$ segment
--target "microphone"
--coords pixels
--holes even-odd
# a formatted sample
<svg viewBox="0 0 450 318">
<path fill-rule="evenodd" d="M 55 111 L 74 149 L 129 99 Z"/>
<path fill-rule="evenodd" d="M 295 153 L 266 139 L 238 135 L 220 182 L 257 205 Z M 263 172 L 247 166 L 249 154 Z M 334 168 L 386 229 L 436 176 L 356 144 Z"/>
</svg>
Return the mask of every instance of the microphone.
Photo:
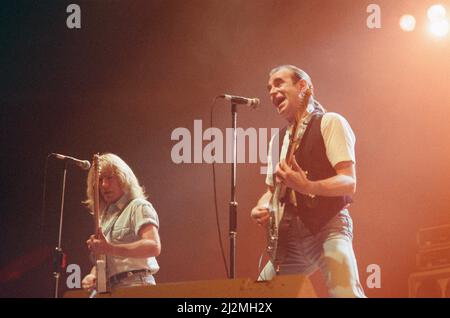
<svg viewBox="0 0 450 318">
<path fill-rule="evenodd" d="M 220 95 L 217 97 L 222 98 L 223 98 L 229 101 L 234 104 L 241 104 L 246 105 L 252 108 L 252 109 L 256 109 L 259 105 L 260 104 L 260 100 L 257 98 L 249 98 L 224 94 L 225 95 Z"/>
<path fill-rule="evenodd" d="M 61 160 L 65 160 L 74 164 L 84 170 L 89 170 L 91 166 L 90 162 L 87 160 L 83 160 L 77 159 L 73 157 L 63 155 L 61 154 L 54 153 L 50 154 L 52 155 L 56 158 Z"/>
</svg>

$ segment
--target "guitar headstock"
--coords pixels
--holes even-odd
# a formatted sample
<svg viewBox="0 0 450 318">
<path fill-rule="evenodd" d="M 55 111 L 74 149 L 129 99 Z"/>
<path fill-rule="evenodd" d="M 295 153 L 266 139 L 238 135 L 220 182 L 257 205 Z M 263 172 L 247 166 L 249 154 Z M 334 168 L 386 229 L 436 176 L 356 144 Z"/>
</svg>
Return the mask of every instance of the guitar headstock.
<svg viewBox="0 0 450 318">
<path fill-rule="evenodd" d="M 93 179 L 94 183 L 93 184 L 94 188 L 97 185 L 100 172 L 99 158 L 99 154 L 98 153 L 93 155 L 92 164 L 93 174 L 94 172 Z"/>
<path fill-rule="evenodd" d="M 98 154 L 94 154 L 93 157 L 92 162 L 92 166 L 96 169 L 100 168 L 99 167 L 99 154 L 97 153 Z"/>
<path fill-rule="evenodd" d="M 312 94 L 312 88 L 308 85 L 307 85 L 301 90 L 300 95 L 301 99 L 302 97 L 302 106 L 305 107 L 308 105 L 309 99 Z"/>
<path fill-rule="evenodd" d="M 303 110 L 307 109 L 310 97 L 312 94 L 312 87 L 308 85 L 305 85 L 300 92 L 299 97 L 301 98 L 301 102 L 302 106 L 301 105 L 300 109 Z M 295 119 L 296 123 L 298 124 L 301 119 L 302 112 L 298 111 Z"/>
</svg>

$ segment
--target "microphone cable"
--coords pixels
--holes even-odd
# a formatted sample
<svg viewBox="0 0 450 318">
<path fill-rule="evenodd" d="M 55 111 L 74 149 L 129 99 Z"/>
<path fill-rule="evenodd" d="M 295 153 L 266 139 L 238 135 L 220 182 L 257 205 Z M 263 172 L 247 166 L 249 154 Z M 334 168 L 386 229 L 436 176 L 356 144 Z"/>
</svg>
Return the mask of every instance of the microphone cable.
<svg viewBox="0 0 450 318">
<path fill-rule="evenodd" d="M 48 164 L 48 160 L 52 155 L 51 153 L 47 155 L 45 162 L 44 168 L 43 185 L 42 197 L 41 208 L 40 229 L 39 230 L 39 245 L 43 245 L 43 234 L 45 226 L 46 202 L 46 198 L 47 178 Z"/>
<path fill-rule="evenodd" d="M 216 178 L 215 165 L 215 160 L 213 160 L 212 164 L 213 184 L 214 204 L 216 219 L 217 228 L 219 239 L 220 248 L 225 269 L 227 278 L 230 278 L 229 273 L 228 267 L 225 255 L 223 244 L 220 224 L 217 200 Z M 210 108 L 210 128 L 213 128 L 213 113 L 216 102 L 219 97 L 220 96 L 216 96 L 213 100 L 213 101 Z"/>
</svg>

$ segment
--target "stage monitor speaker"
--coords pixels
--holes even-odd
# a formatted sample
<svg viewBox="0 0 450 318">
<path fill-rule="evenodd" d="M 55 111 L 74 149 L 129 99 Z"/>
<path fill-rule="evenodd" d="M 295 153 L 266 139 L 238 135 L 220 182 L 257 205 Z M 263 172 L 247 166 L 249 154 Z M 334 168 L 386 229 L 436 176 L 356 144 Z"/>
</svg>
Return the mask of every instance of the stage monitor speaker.
<svg viewBox="0 0 450 318">
<path fill-rule="evenodd" d="M 450 245 L 450 224 L 445 224 L 436 226 L 419 229 L 417 233 L 417 241 L 419 249 L 425 249 L 443 246 Z"/>
<path fill-rule="evenodd" d="M 164 283 L 153 286 L 142 286 L 122 288 L 118 288 L 111 293 L 98 295 L 98 297 L 106 298 L 110 297 L 117 298 L 317 298 L 316 294 L 310 281 L 305 275 L 285 275 L 275 277 L 273 280 L 260 282 L 249 279 L 240 279 L 210 280 L 174 283 Z M 84 298 L 89 296 L 89 293 L 81 290 L 65 292 L 64 297 L 71 298 Z"/>
<path fill-rule="evenodd" d="M 450 267 L 450 244 L 445 245 L 447 246 L 442 246 L 433 248 L 425 249 L 419 251 L 416 256 L 416 263 L 417 267 L 421 270 L 428 270 L 440 268 L 446 268 Z"/>
<path fill-rule="evenodd" d="M 450 298 L 450 267 L 446 268 L 432 270 L 414 273 L 409 276 L 409 298 Z"/>
</svg>

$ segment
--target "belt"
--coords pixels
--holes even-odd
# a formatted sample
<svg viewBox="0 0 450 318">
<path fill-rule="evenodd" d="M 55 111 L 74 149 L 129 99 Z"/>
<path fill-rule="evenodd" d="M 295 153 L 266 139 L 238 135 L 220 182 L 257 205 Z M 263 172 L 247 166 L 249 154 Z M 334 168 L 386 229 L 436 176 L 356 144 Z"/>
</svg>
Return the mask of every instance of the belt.
<svg viewBox="0 0 450 318">
<path fill-rule="evenodd" d="M 110 277 L 109 280 L 111 284 L 115 284 L 119 283 L 122 279 L 130 277 L 137 274 L 146 273 L 150 274 L 151 272 L 151 271 L 147 269 L 143 269 L 141 270 L 135 270 L 123 272 L 116 274 Z"/>
</svg>

